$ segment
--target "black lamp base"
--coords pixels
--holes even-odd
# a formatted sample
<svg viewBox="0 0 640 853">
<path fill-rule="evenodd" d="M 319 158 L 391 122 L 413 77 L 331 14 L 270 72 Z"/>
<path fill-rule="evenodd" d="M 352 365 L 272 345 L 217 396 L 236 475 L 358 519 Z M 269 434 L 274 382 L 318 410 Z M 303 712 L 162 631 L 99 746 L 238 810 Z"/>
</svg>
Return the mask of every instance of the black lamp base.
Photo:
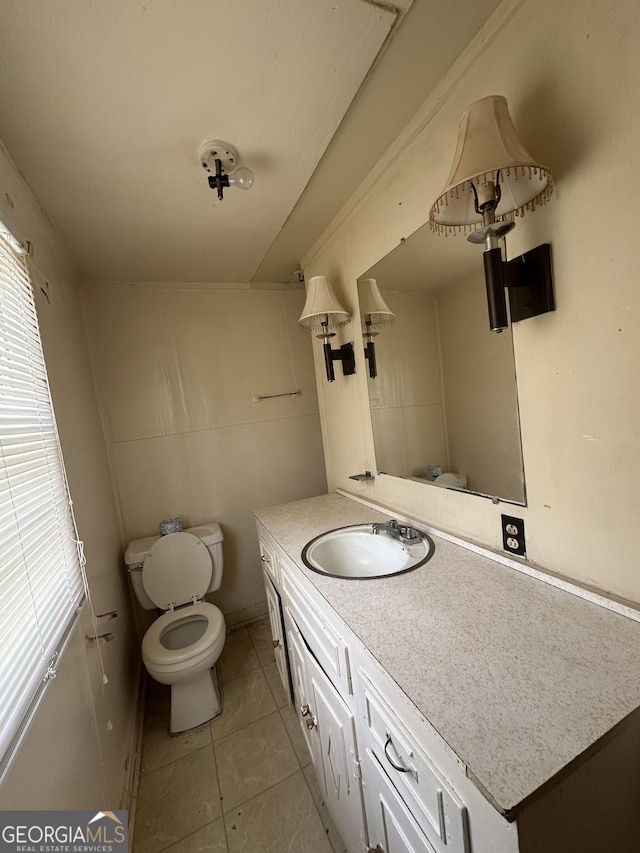
<svg viewBox="0 0 640 853">
<path fill-rule="evenodd" d="M 335 375 L 333 367 L 333 361 L 342 361 L 343 375 L 352 375 L 356 373 L 355 356 L 353 342 L 346 343 L 335 349 L 333 349 L 327 340 L 323 346 L 327 379 L 330 383 L 335 380 Z"/>
<path fill-rule="evenodd" d="M 507 328 L 508 322 L 504 289 L 508 289 L 511 322 L 516 322 L 555 310 L 550 244 L 542 244 L 534 249 L 508 262 L 503 262 L 500 248 L 489 249 L 483 254 L 488 304 L 490 328 L 494 331 L 501 331 Z"/>
<path fill-rule="evenodd" d="M 508 287 L 511 321 L 516 322 L 555 310 L 550 244 L 543 244 L 520 256 L 505 263 L 505 283 Z M 511 278 L 517 279 L 512 284 Z"/>
</svg>

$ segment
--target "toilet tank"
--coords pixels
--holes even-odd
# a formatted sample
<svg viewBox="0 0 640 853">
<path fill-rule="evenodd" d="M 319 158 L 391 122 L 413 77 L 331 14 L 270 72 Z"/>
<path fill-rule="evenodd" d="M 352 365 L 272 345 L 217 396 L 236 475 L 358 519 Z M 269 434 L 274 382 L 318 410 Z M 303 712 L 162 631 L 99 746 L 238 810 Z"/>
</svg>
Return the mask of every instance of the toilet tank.
<svg viewBox="0 0 640 853">
<path fill-rule="evenodd" d="M 207 547 L 211 555 L 213 566 L 211 583 L 207 589 L 207 593 L 215 591 L 220 587 L 222 581 L 223 567 L 223 553 L 222 549 L 223 535 L 220 525 L 216 522 L 213 522 L 190 528 L 185 531 L 201 539 Z"/>
<path fill-rule="evenodd" d="M 127 546 L 124 557 L 127 567 L 133 590 L 142 608 L 146 610 L 153 610 L 158 608 L 151 600 L 144 589 L 142 578 L 142 565 L 151 546 L 161 537 L 156 535 L 131 541 Z M 206 592 L 209 593 L 219 589 L 222 580 L 223 568 L 223 553 L 222 549 L 223 535 L 220 525 L 216 522 L 211 522 L 183 530 L 202 540 L 207 547 L 212 559 L 212 577 Z"/>
</svg>

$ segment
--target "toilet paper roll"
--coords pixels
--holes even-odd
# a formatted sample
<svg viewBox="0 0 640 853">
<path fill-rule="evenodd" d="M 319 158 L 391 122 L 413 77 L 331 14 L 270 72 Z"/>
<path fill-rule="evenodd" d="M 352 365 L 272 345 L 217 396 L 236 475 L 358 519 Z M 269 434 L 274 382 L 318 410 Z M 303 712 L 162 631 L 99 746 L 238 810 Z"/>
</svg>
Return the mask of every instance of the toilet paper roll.
<svg viewBox="0 0 640 853">
<path fill-rule="evenodd" d="M 159 527 L 160 533 L 162 536 L 182 531 L 183 527 L 182 518 L 177 517 L 175 518 L 166 519 L 160 522 Z"/>
</svg>

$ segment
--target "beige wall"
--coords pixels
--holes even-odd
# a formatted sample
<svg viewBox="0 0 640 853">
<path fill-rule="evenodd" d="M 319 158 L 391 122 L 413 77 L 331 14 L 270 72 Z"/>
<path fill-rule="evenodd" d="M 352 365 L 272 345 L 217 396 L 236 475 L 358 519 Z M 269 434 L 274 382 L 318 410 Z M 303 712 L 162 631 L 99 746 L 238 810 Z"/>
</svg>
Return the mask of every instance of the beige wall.
<svg viewBox="0 0 640 853">
<path fill-rule="evenodd" d="M 117 610 L 118 618 L 107 623 L 99 620 L 99 630 L 113 632 L 114 641 L 101 647 L 109 684 L 103 685 L 95 646 L 88 646 L 85 636 L 94 630 L 86 608 L 83 614 L 9 776 L 0 793 L 0 808 L 44 809 L 114 807 L 127 803 L 127 764 L 130 759 L 137 692 L 139 661 L 127 585 L 121 562 L 121 542 L 103 436 L 90 372 L 76 274 L 66 259 L 49 224 L 4 150 L 0 151 L 0 217 L 34 245 L 31 269 L 51 389 L 79 532 L 85 544 L 87 572 L 96 614 Z"/>
<path fill-rule="evenodd" d="M 383 291 L 384 299 L 395 315 L 395 323 L 381 329 L 375 341 L 378 376 L 368 379 L 369 397 L 374 434 L 377 470 L 401 476 L 425 476 L 427 464 L 440 464 L 447 471 L 447 458 L 436 308 L 434 296 L 424 293 Z"/>
<path fill-rule="evenodd" d="M 253 509 L 326 492 L 326 483 L 310 336 L 296 327 L 305 300 L 302 288 L 207 285 L 148 285 L 132 286 L 87 285 L 83 291 L 93 359 L 104 414 L 118 498 L 127 539 L 155 534 L 162 518 L 183 516 L 185 526 L 216 520 L 223 526 L 225 570 L 221 589 L 212 596 L 232 623 L 249 617 L 265 599 L 253 513 Z M 253 402 L 255 396 L 285 393 L 299 388 L 303 395 Z"/>
<path fill-rule="evenodd" d="M 637 284 L 636 233 L 640 204 L 636 176 L 640 170 L 639 53 L 640 5 L 634 0 L 605 5 L 597 0 L 564 1 L 504 2 L 498 14 L 499 24 L 483 51 L 469 54 L 451 73 L 408 126 L 366 182 L 304 260 L 305 274 L 327 274 L 347 307 L 357 315 L 356 278 L 426 220 L 430 203 L 443 187 L 454 152 L 459 116 L 472 101 L 495 92 L 507 96 L 515 123 L 527 147 L 553 170 L 558 185 L 550 203 L 520 221 L 508 241 L 512 256 L 548 240 L 553 248 L 557 312 L 517 324 L 514 337 L 528 503 L 521 514 L 525 520 L 529 558 L 541 565 L 622 596 L 640 601 L 635 531 L 638 505 L 640 396 L 638 390 L 640 289 Z M 446 529 L 500 549 L 500 514 L 506 508 L 481 498 L 438 490 L 386 476 L 358 485 L 347 475 L 375 467 L 364 370 L 355 375 L 319 385 L 329 486 L 347 488 Z M 353 334 L 347 326 L 334 341 L 350 340 Z M 320 352 L 316 348 L 317 371 L 321 371 Z"/>
</svg>

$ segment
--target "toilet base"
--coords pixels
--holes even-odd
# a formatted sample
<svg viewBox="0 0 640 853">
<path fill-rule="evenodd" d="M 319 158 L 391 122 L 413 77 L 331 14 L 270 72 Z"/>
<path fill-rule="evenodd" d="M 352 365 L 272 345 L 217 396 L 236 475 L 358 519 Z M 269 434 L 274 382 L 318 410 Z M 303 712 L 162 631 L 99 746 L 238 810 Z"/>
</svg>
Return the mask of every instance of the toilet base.
<svg viewBox="0 0 640 853">
<path fill-rule="evenodd" d="M 193 679 L 183 682 L 171 684 L 171 698 L 170 731 L 172 735 L 181 733 L 200 726 L 210 721 L 221 712 L 221 702 L 215 666 Z"/>
</svg>

